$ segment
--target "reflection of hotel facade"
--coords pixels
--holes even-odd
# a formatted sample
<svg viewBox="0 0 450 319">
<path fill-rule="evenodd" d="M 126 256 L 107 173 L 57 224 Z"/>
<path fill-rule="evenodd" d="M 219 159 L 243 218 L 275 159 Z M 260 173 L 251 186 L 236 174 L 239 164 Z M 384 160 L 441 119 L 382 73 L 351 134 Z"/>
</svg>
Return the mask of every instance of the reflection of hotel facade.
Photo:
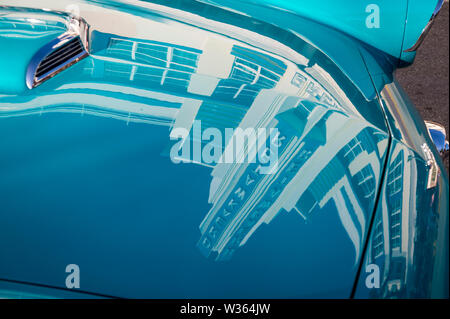
<svg viewBox="0 0 450 319">
<path fill-rule="evenodd" d="M 428 199 L 426 180 L 425 176 L 417 176 L 421 172 L 426 172 L 420 168 L 424 161 L 411 151 L 397 144 L 392 151 L 390 163 L 388 163 L 386 185 L 380 197 L 382 207 L 379 211 L 374 221 L 371 245 L 368 250 L 368 264 L 378 264 L 380 271 L 380 289 L 374 289 L 371 293 L 373 297 L 382 298 L 392 298 L 425 297 L 420 295 L 420 291 L 427 291 L 427 289 L 417 291 L 418 295 L 408 296 L 406 288 L 409 280 L 418 281 L 413 287 L 420 286 L 420 277 L 429 276 L 428 272 L 416 267 L 421 264 L 413 261 L 422 253 L 433 254 L 424 238 L 434 237 L 433 221 L 429 211 L 418 210 L 418 207 L 425 207 Z M 418 233 L 418 229 L 428 228 L 428 234 Z M 427 248 L 425 252 L 421 251 L 422 247 Z M 431 254 L 428 258 L 419 257 L 425 260 L 431 258 Z M 415 264 L 416 268 L 410 266 Z M 415 184 L 410 183 L 415 180 Z"/>
<path fill-rule="evenodd" d="M 226 128 L 277 128 L 280 134 L 276 141 L 267 141 L 279 145 L 278 169 L 272 174 L 260 174 L 260 163 L 245 163 L 206 165 L 212 168 L 209 201 L 212 206 L 200 225 L 201 237 L 198 246 L 205 255 L 216 254 L 219 260 L 229 259 L 238 247 L 242 246 L 262 224 L 267 224 L 282 211 L 295 213 L 305 220 L 313 220 L 315 214 L 331 202 L 355 250 L 355 262 L 359 258 L 368 220 L 375 198 L 377 175 L 387 143 L 387 137 L 349 115 L 359 112 L 330 75 L 310 58 L 302 57 L 306 64 L 301 67 L 289 61 L 237 41 L 197 29 L 195 33 L 182 39 L 173 30 L 173 39 L 137 39 L 96 32 L 92 34 L 91 57 L 71 67 L 82 69 L 71 83 L 57 84 L 49 93 L 30 99 L 24 98 L 22 104 L 15 98 L 14 105 L 8 106 L 7 97 L 0 100 L 0 116 L 8 116 L 57 111 L 86 113 L 120 119 L 128 122 L 140 122 L 167 126 L 171 130 L 182 127 L 191 132 L 195 119 L 201 121 L 203 130 L 212 127 L 222 131 Z M 184 143 L 201 140 L 201 136 L 190 136 Z M 66 105 L 66 100 L 79 101 L 77 105 Z M 86 89 L 95 92 L 97 97 L 85 93 Z M 43 89 L 48 82 L 38 88 Z M 228 139 L 223 145 L 227 148 Z M 364 195 L 356 197 L 355 193 Z"/>
</svg>

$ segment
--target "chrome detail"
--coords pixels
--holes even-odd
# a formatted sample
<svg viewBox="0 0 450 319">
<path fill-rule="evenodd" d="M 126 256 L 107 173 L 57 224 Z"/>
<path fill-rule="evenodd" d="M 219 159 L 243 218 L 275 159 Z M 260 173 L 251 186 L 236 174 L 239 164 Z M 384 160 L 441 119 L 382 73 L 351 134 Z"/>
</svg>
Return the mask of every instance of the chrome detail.
<svg viewBox="0 0 450 319">
<path fill-rule="evenodd" d="M 68 24 L 68 30 L 55 39 L 51 41 L 41 48 L 32 58 L 28 66 L 26 74 L 26 85 L 31 89 L 37 86 L 48 79 L 87 56 L 89 51 L 88 28 L 87 24 L 83 19 L 76 17 L 72 17 Z"/>
<path fill-rule="evenodd" d="M 411 48 L 404 50 L 404 52 L 413 52 L 417 50 L 420 46 L 424 40 L 426 36 L 430 30 L 433 24 L 443 5 L 444 1 L 445 0 L 439 0 L 435 9 L 429 21 L 423 30 L 420 36 L 416 42 Z"/>
<path fill-rule="evenodd" d="M 441 125 L 437 123 L 430 121 L 425 121 L 426 126 L 429 134 L 441 156 L 443 158 L 447 157 L 449 153 L 449 143 L 447 139 L 446 141 L 446 132 L 445 128 Z"/>
<path fill-rule="evenodd" d="M 440 174 L 440 170 L 432 151 L 429 147 L 427 143 L 423 143 L 421 147 L 426 160 L 426 164 L 428 168 L 428 170 L 427 189 L 433 188 L 437 186 L 437 184 L 438 178 Z"/>
</svg>

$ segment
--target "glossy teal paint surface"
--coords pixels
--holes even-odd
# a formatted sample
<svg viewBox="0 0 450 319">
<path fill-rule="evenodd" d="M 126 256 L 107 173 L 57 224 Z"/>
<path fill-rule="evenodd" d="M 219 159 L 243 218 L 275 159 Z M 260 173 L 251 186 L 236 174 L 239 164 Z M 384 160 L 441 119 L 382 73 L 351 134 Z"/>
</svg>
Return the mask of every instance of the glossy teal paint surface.
<svg viewBox="0 0 450 319">
<path fill-rule="evenodd" d="M 89 18 L 91 55 L 32 90 L 0 93 L 0 261 L 0 278 L 65 288 L 65 265 L 76 263 L 81 269 L 81 292 L 123 297 L 174 298 L 346 298 L 351 296 L 361 262 L 371 262 L 370 250 L 364 248 L 369 236 L 375 236 L 374 223 L 385 207 L 377 204 L 378 189 L 382 200 L 389 203 L 389 172 L 395 172 L 395 156 L 400 143 L 404 153 L 417 151 L 420 135 L 426 145 L 432 145 L 420 120 L 400 93 L 396 97 L 400 106 L 396 115 L 383 104 L 381 89 L 391 82 L 395 61 L 383 52 L 326 26 L 323 21 L 312 21 L 278 9 L 259 8 L 249 17 L 204 4 L 186 7 L 181 2 L 178 13 L 166 7 L 121 5 L 110 1 L 89 1 L 128 28 L 106 31 L 101 19 Z M 171 152 L 180 141 L 174 138 L 176 128 L 187 129 L 190 133 L 182 145 L 205 146 L 209 143 L 198 139 L 209 126 L 224 134 L 227 128 L 271 128 L 279 130 L 278 167 L 274 174 L 260 174 L 260 162 L 225 164 L 192 160 L 175 164 Z M 426 173 L 418 160 L 417 190 L 421 187 Z M 445 176 L 439 180 L 440 194 L 448 193 L 448 181 Z M 18 291 L 0 280 L 0 291 Z M 420 204 L 436 210 L 427 196 Z M 437 283 L 445 274 L 441 257 L 441 275 L 435 270 Z M 369 297 L 359 285 L 355 296 Z M 439 210 L 444 208 L 449 199 L 441 196 Z M 403 127 L 402 113 L 411 119 Z M 223 150 L 229 141 L 226 137 L 220 144 Z M 254 6 L 241 5 L 242 13 Z M 357 284 L 364 283 L 364 269 Z M 201 121 L 200 136 L 195 127 Z M 41 295 L 53 295 L 42 289 Z M 438 232 L 445 232 L 445 222 Z M 444 242 L 437 249 L 445 249 Z"/>
<path fill-rule="evenodd" d="M 95 21 L 91 22 L 91 55 L 37 87 L 22 94 L 1 96 L 0 101 L 0 134 L 7 137 L 0 140 L 2 211 L 0 225 L 1 278 L 65 288 L 66 264 L 74 263 L 80 265 L 83 291 L 122 297 L 184 298 L 252 297 L 257 298 L 324 297 L 349 297 L 356 275 L 374 206 L 389 140 L 382 112 L 376 99 L 368 100 L 346 75 L 321 51 L 297 38 L 297 51 L 281 50 L 275 54 L 257 46 L 271 47 L 255 35 L 245 41 L 223 35 L 227 30 L 213 32 L 171 19 L 141 14 L 148 28 L 166 32 L 139 38 L 96 31 Z M 280 135 L 278 170 L 273 174 L 261 174 L 258 167 L 261 163 L 208 164 L 203 161 L 174 164 L 169 153 L 176 141 L 169 137 L 175 128 L 185 127 L 192 133 L 184 143 L 197 144 L 193 120 L 200 120 L 203 128 L 214 127 L 223 133 L 226 128 L 247 127 L 276 128 Z M 289 52 L 290 60 L 284 57 L 281 52 Z"/>
</svg>

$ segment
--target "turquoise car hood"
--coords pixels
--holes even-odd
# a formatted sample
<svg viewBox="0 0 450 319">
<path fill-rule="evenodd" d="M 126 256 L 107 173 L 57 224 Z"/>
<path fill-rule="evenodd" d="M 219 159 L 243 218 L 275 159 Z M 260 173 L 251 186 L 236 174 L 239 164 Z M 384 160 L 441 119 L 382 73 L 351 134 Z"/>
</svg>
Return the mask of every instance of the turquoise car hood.
<svg viewBox="0 0 450 319">
<path fill-rule="evenodd" d="M 77 264 L 80 270 L 80 287 L 77 291 L 122 297 L 175 298 L 255 298 L 350 297 L 353 288 L 382 178 L 389 145 L 389 133 L 367 69 L 343 68 L 316 46 L 299 35 L 249 17 L 218 21 L 159 5 L 146 7 L 94 5 L 80 3 L 80 13 L 90 26 L 89 56 L 34 88 L 16 93 L 6 84 L 0 85 L 0 279 L 67 289 L 66 265 Z M 267 164 L 259 157 L 254 161 L 210 161 L 206 150 L 224 152 L 238 129 L 270 129 L 278 134 L 264 142 L 276 147 L 275 168 L 262 173 Z M 354 59 L 354 65 L 364 65 L 357 42 L 341 34 L 337 39 Z M 34 38 L 23 54 L 16 57 L 24 66 L 37 47 Z M 205 14 L 216 8 L 203 4 Z M 110 16 L 113 24 L 96 18 Z M 188 132 L 181 140 L 178 132 Z M 323 31 L 336 32 L 321 25 Z M 1 73 L 2 82 L 9 74 Z"/>
</svg>

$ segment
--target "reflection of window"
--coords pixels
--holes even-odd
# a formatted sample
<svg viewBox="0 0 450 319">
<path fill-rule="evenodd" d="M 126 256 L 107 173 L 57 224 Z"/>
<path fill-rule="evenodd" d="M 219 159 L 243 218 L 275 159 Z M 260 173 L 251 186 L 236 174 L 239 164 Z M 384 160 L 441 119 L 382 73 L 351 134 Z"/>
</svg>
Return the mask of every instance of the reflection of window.
<svg viewBox="0 0 450 319">
<path fill-rule="evenodd" d="M 242 58 L 236 57 L 229 78 L 220 81 L 215 90 L 213 96 L 220 99 L 246 105 L 251 105 L 261 89 L 269 89 L 275 87 L 280 77 L 274 73 L 256 64 Z"/>
<path fill-rule="evenodd" d="M 354 137 L 344 148 L 344 157 L 350 162 L 354 160 L 363 150 L 361 144 L 361 143 L 358 138 Z"/>
<path fill-rule="evenodd" d="M 233 128 L 237 127 L 242 120 L 246 113 L 247 109 L 244 107 L 237 105 L 233 105 L 233 106 L 223 103 L 212 102 L 204 101 L 201 106 L 197 114 L 196 119 L 201 121 L 201 126 L 202 132 L 209 128 L 216 128 L 220 130 L 225 137 L 225 128 Z M 202 142 L 208 143 L 206 140 Z"/>
<path fill-rule="evenodd" d="M 190 48 L 178 47 L 168 43 L 156 42 L 143 42 L 128 40 L 117 38 L 111 38 L 107 50 L 108 56 L 129 60 L 148 65 L 164 68 L 193 73 L 197 67 L 198 61 L 199 51 Z"/>
<path fill-rule="evenodd" d="M 395 199 L 391 199 L 389 202 L 390 220 L 390 235 L 392 248 L 399 248 L 400 246 L 401 234 L 401 208 L 402 202 L 400 198 L 396 197 Z"/>
<path fill-rule="evenodd" d="M 321 100 L 324 93 L 323 89 L 317 84 L 316 84 L 313 82 L 309 82 L 309 83 L 306 89 L 306 93 L 320 101 Z"/>
<path fill-rule="evenodd" d="M 244 71 L 255 84 L 259 80 L 263 81 L 266 80 L 278 82 L 280 78 L 285 72 L 287 68 L 286 64 L 282 61 L 264 53 L 248 48 L 237 46 L 233 46 L 231 54 L 237 57 L 236 58 L 233 68 L 236 68 L 236 71 Z"/>
<path fill-rule="evenodd" d="M 391 241 L 392 249 L 400 248 L 401 244 L 400 237 L 400 235 L 397 235 L 393 237 L 392 236 Z"/>
<path fill-rule="evenodd" d="M 172 44 L 152 41 L 144 42 L 118 38 L 111 38 L 106 51 L 106 55 L 111 58 L 115 58 L 129 61 L 130 64 L 111 62 L 107 61 L 105 64 L 105 72 L 110 79 L 119 78 L 127 78 L 131 81 L 140 82 L 145 85 L 162 85 L 166 88 L 170 88 L 187 90 L 192 74 L 195 73 L 201 51 L 191 48 L 177 46 Z"/>
<path fill-rule="evenodd" d="M 109 56 L 113 56 L 118 58 L 131 59 L 132 54 L 133 42 L 119 39 L 111 39 L 109 44 L 107 50 Z"/>
<path fill-rule="evenodd" d="M 307 82 L 307 78 L 299 73 L 297 72 L 294 76 L 291 81 L 292 82 L 290 83 L 299 88 L 303 88 L 303 85 Z"/>
<path fill-rule="evenodd" d="M 399 153 L 391 164 L 389 168 L 387 183 L 387 196 L 388 194 L 387 202 L 390 215 L 389 217 L 390 229 L 390 234 L 391 248 L 393 249 L 400 248 L 401 244 L 401 222 L 402 200 L 401 194 L 402 190 L 403 180 L 403 151 L 400 151 Z"/>
<path fill-rule="evenodd" d="M 287 66 L 280 60 L 263 53 L 247 48 L 234 46 L 231 53 L 235 58 L 229 77 L 226 79 L 220 80 L 212 96 L 221 100 L 243 105 L 250 106 L 258 94 L 263 89 L 270 89 L 274 88 L 286 70 Z"/>
<path fill-rule="evenodd" d="M 279 80 L 280 77 L 271 71 L 267 70 L 256 64 L 245 60 L 241 58 L 237 57 L 235 60 L 230 76 L 231 78 L 245 82 L 249 84 L 257 85 L 264 88 L 273 88 Z"/>
<path fill-rule="evenodd" d="M 109 62 L 105 62 L 105 71 L 106 75 L 122 78 L 129 78 L 131 73 L 132 67 L 131 65 L 126 65 L 117 63 Z"/>
<path fill-rule="evenodd" d="M 373 241 L 373 253 L 374 259 L 380 257 L 383 253 L 383 225 L 381 220 L 379 220 L 375 228 L 375 235 Z"/>
<path fill-rule="evenodd" d="M 259 92 L 260 88 L 254 85 L 245 84 L 241 82 L 234 80 L 230 79 L 226 79 L 220 81 L 215 90 L 213 96 L 220 99 L 228 101 L 232 101 L 240 104 L 251 105 L 251 104 Z"/>
<path fill-rule="evenodd" d="M 86 59 L 84 63 L 83 72 L 85 74 L 89 74 L 87 75 L 93 76 L 94 75 L 95 65 L 95 60 L 93 59 Z"/>
<path fill-rule="evenodd" d="M 369 166 L 365 166 L 364 168 L 355 174 L 355 177 L 358 185 L 362 188 L 364 195 L 365 198 L 369 198 L 375 194 L 375 180 L 374 175 L 372 171 Z"/>
<path fill-rule="evenodd" d="M 282 63 L 281 61 L 277 60 L 258 52 L 234 46 L 232 54 L 236 56 L 229 78 L 243 82 L 246 84 L 254 85 L 260 88 L 260 89 L 265 88 L 269 89 L 275 87 L 281 76 L 284 73 L 286 66 L 283 64 L 284 68 L 280 69 L 273 66 L 276 64 L 267 63 L 267 60 L 272 59 L 278 63 Z"/>
<path fill-rule="evenodd" d="M 104 67 L 105 75 L 109 80 L 120 79 L 126 79 L 130 81 L 133 81 L 137 84 L 141 83 L 143 85 L 148 86 L 152 85 L 157 86 L 161 85 L 167 88 L 170 88 L 187 90 L 190 81 L 191 75 L 190 73 L 164 69 L 126 64 L 111 62 L 105 62 Z"/>
<path fill-rule="evenodd" d="M 393 196 L 401 191 L 402 189 L 403 177 L 402 179 L 403 173 L 403 151 L 401 151 L 397 156 L 391 165 L 389 169 L 388 178 L 388 195 L 392 197 Z"/>
<path fill-rule="evenodd" d="M 373 135 L 375 143 L 377 143 L 386 139 L 386 136 L 384 132 L 380 132 L 374 131 L 372 135 Z"/>
</svg>

